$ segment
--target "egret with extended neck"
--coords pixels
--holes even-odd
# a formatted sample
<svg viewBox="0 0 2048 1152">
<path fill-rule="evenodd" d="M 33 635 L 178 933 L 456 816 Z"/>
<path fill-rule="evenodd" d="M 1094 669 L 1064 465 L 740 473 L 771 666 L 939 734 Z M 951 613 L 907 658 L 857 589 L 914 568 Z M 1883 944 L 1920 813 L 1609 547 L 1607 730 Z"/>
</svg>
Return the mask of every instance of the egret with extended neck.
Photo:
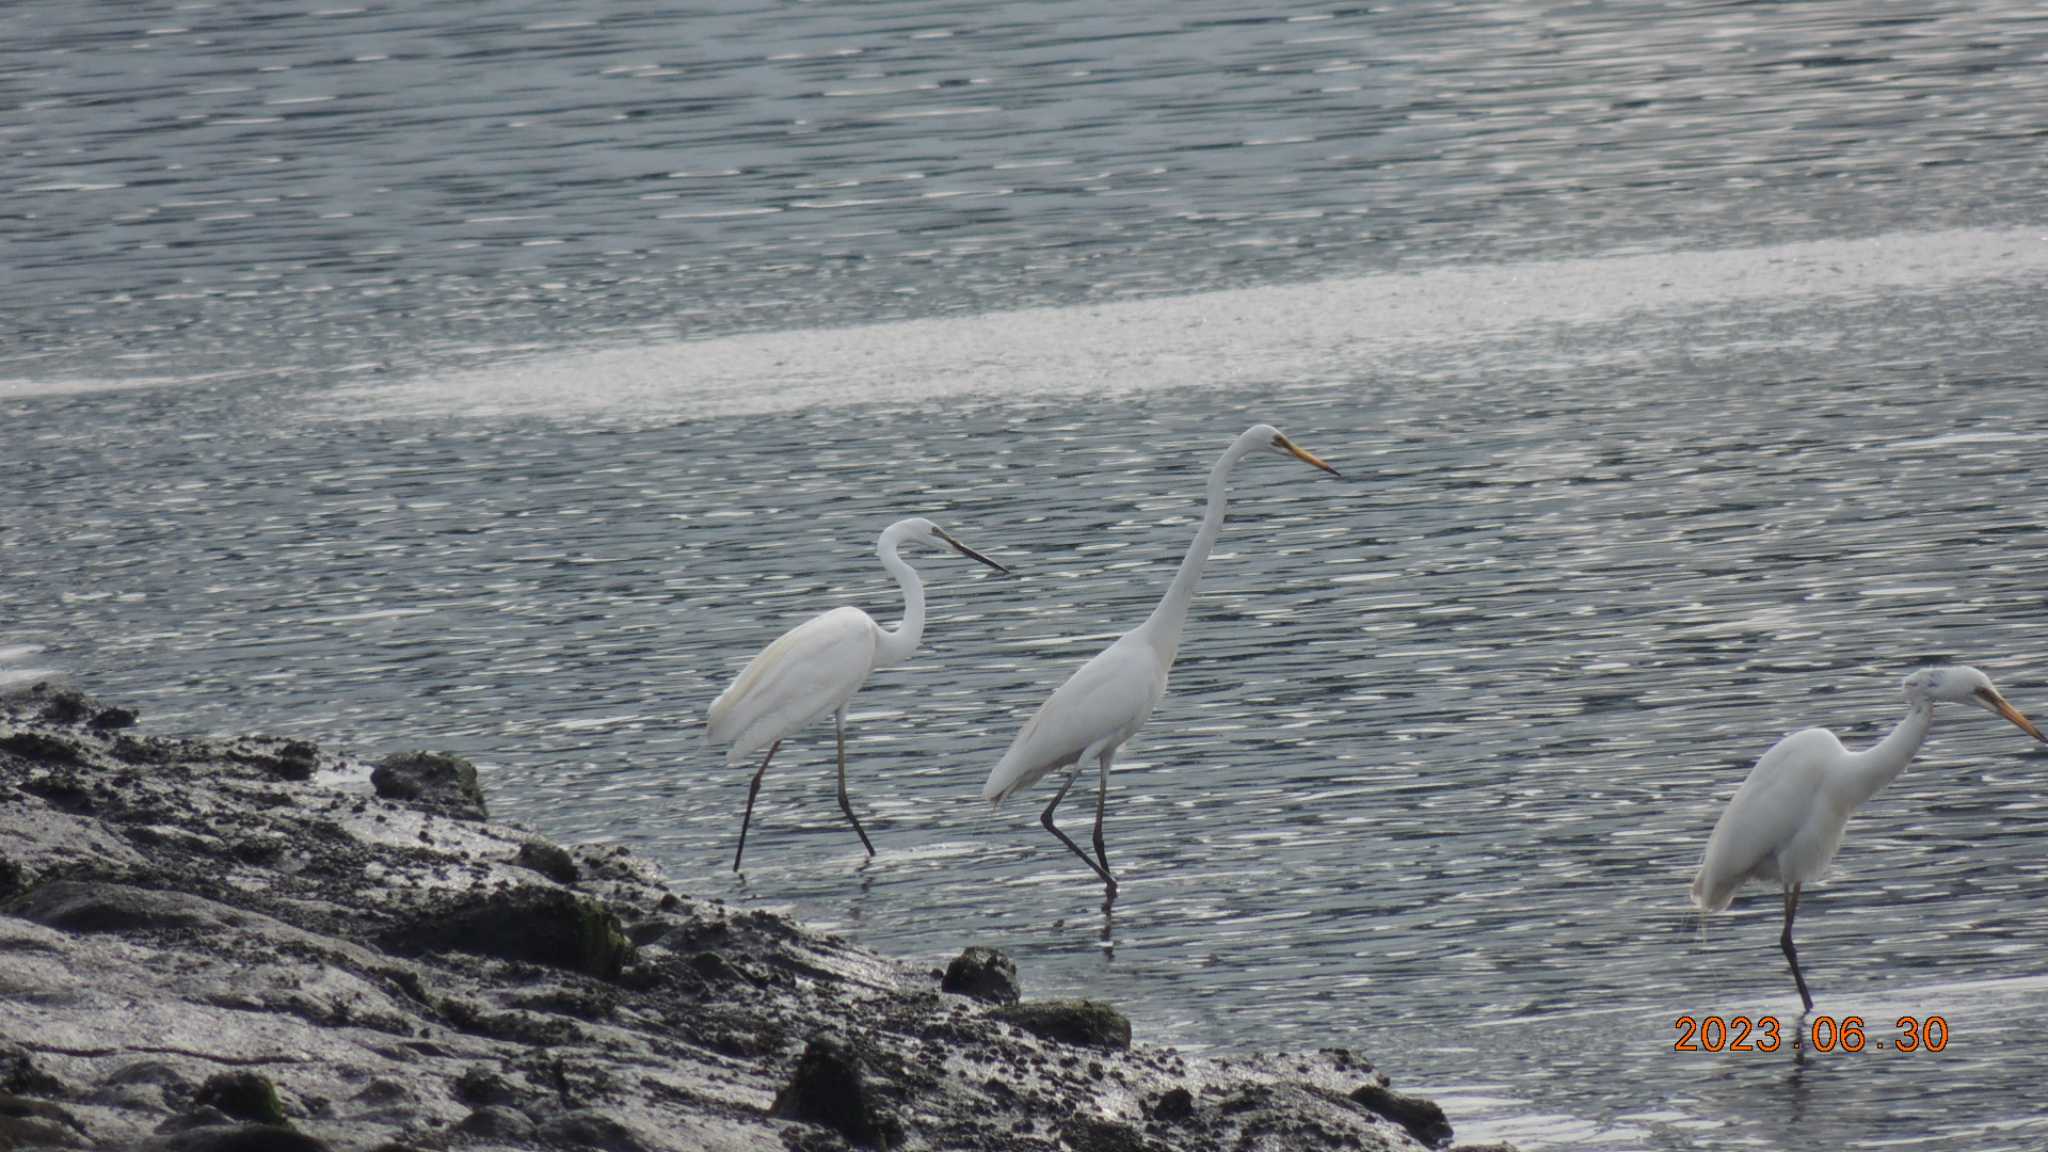
<svg viewBox="0 0 2048 1152">
<path fill-rule="evenodd" d="M 1205 518 L 1165 594 L 1147 619 L 1093 658 L 1058 687 L 1016 737 L 983 786 L 983 797 L 995 804 L 1058 768 L 1076 766 L 1041 814 L 1041 824 L 1099 875 L 1111 899 L 1118 885 L 1107 864 L 1103 829 L 1108 773 L 1116 751 L 1142 727 L 1165 692 L 1190 605 L 1225 517 L 1227 479 L 1233 467 L 1249 453 L 1268 452 L 1303 461 L 1335 476 L 1336 470 L 1269 425 L 1259 424 L 1240 435 L 1222 455 L 1209 476 Z M 1090 760 L 1098 764 L 1100 777 L 1093 838 L 1093 859 L 1056 826 L 1052 814 Z"/>
</svg>

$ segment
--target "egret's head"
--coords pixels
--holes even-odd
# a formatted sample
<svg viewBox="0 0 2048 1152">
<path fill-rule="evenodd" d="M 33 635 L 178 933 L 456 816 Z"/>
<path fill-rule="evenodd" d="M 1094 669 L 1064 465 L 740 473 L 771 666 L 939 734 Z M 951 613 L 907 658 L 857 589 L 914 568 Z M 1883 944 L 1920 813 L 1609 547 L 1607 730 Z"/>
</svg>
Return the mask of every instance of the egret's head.
<svg viewBox="0 0 2048 1152">
<path fill-rule="evenodd" d="M 2039 741 L 2048 743 L 2048 737 L 2025 716 L 2005 699 L 1986 674 L 1977 668 L 1964 666 L 1922 668 L 1907 676 L 1902 687 L 1909 702 L 1960 703 L 1975 705 L 2009 721 Z"/>
<path fill-rule="evenodd" d="M 1008 572 L 1005 567 L 963 544 L 930 520 L 922 517 L 914 517 L 895 522 L 884 534 L 885 540 L 892 537 L 899 543 L 933 543 L 942 545 L 989 566 L 1000 572 Z"/>
<path fill-rule="evenodd" d="M 1247 431 L 1245 437 L 1252 440 L 1266 451 L 1305 462 L 1333 475 L 1342 475 L 1336 469 L 1321 459 L 1298 446 L 1283 433 L 1270 425 L 1260 424 Z"/>
</svg>

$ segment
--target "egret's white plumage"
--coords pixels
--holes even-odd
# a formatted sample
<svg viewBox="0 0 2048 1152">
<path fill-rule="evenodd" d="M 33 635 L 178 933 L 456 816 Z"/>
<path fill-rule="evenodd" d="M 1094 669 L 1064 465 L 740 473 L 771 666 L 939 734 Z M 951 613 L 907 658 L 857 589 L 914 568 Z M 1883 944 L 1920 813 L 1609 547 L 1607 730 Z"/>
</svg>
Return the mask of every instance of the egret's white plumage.
<svg viewBox="0 0 2048 1152">
<path fill-rule="evenodd" d="M 898 553 L 902 544 L 935 539 L 1001 572 L 1002 566 L 957 541 L 925 518 L 906 518 L 887 527 L 876 545 L 882 564 L 897 579 L 905 598 L 904 616 L 895 628 L 882 628 L 866 612 L 848 605 L 829 610 L 786 632 L 752 659 L 708 709 L 705 738 L 711 745 L 728 745 L 727 764 L 735 764 L 764 749 L 768 749 L 751 783 L 734 869 L 738 871 L 753 807 L 763 774 L 781 740 L 829 713 L 835 716 L 839 804 L 871 856 L 873 848 L 852 809 L 846 788 L 844 734 L 847 704 L 872 672 L 908 660 L 921 639 L 926 614 L 922 581 Z"/>
<path fill-rule="evenodd" d="M 1206 516 L 1174 579 L 1152 614 L 1138 627 L 1120 637 L 1061 684 L 1020 731 L 985 783 L 982 796 L 994 805 L 1059 768 L 1095 761 L 1101 773 L 1094 835 L 1095 859 L 1091 859 L 1053 824 L 1052 813 L 1080 773 L 1068 779 L 1042 813 L 1041 823 L 1096 872 L 1112 897 L 1118 887 L 1107 866 L 1102 830 L 1108 771 L 1116 751 L 1141 728 L 1165 693 L 1189 606 L 1225 516 L 1227 479 L 1234 465 L 1251 452 L 1264 450 L 1298 459 L 1336 475 L 1336 470 L 1296 445 L 1272 426 L 1259 424 L 1240 435 L 1221 456 L 1208 479 Z"/>
<path fill-rule="evenodd" d="M 858 607 L 843 606 L 827 611 L 786 632 L 753 658 L 708 710 L 705 739 L 714 745 L 727 745 L 727 765 L 740 763 L 784 736 L 842 708 L 876 668 L 888 666 L 877 661 L 886 631 Z"/>
<path fill-rule="evenodd" d="M 1714 827 L 1690 890 L 1693 904 L 1705 913 L 1726 909 L 1738 888 L 1751 879 L 1779 885 L 1784 892 L 1785 918 L 1781 943 L 1806 1009 L 1813 1007 L 1790 935 L 1801 886 L 1822 876 L 1840 846 L 1848 821 L 1858 807 L 1902 773 L 1928 734 L 1935 703 L 1970 703 L 2004 717 L 2038 740 L 2048 741 L 2039 729 L 2001 696 L 1988 677 L 1973 667 L 1924 668 L 1906 677 L 1902 686 L 1908 713 L 1884 740 L 1860 752 L 1848 752 L 1832 732 L 1814 727 L 1785 736 L 1759 759 Z"/>
</svg>

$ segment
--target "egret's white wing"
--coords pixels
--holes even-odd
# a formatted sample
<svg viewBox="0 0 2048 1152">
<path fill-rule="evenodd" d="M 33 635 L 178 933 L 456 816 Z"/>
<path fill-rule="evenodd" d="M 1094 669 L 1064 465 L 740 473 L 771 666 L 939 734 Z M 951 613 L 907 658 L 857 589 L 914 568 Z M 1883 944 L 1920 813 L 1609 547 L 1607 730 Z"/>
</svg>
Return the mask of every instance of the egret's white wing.
<svg viewBox="0 0 2048 1152">
<path fill-rule="evenodd" d="M 1166 671 L 1149 647 L 1127 635 L 1091 659 L 1058 687 L 1016 737 L 985 783 L 982 797 L 995 804 L 1058 767 L 1072 763 L 1092 745 L 1119 745 L 1139 730 L 1166 689 Z"/>
<path fill-rule="evenodd" d="M 708 713 L 706 739 L 715 744 L 730 744 L 729 762 L 741 759 L 838 708 L 861 687 L 873 667 L 879 630 L 870 617 L 858 608 L 840 607 L 819 615 L 782 635 L 754 658 L 712 704 Z"/>
<path fill-rule="evenodd" d="M 1836 737 L 1826 729 L 1812 728 L 1792 733 L 1778 742 L 1759 759 L 1730 802 L 1712 832 L 1691 890 L 1694 905 L 1708 912 L 1725 909 L 1738 887 L 1768 863 L 1775 870 L 1775 855 L 1791 842 L 1815 815 L 1815 806 L 1820 803 L 1826 765 L 1846 754 Z"/>
</svg>

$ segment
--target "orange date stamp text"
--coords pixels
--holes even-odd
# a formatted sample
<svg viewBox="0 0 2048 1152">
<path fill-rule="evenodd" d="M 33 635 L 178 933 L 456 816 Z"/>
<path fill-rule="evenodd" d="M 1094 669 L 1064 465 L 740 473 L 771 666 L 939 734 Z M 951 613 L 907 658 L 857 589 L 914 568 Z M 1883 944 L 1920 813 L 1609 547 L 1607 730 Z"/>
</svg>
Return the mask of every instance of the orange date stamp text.
<svg viewBox="0 0 2048 1152">
<path fill-rule="evenodd" d="M 1805 1031 L 1786 1032 L 1777 1016 L 1703 1016 L 1681 1015 L 1673 1024 L 1679 1035 L 1673 1046 L 1675 1052 L 1777 1052 L 1787 1043 L 1817 1051 L 1859 1053 L 1867 1050 L 1905 1052 L 1942 1052 L 1949 1042 L 1949 1027 L 1943 1015 L 1901 1016 L 1893 1023 L 1894 1035 L 1871 1037 L 1862 1016 L 1812 1016 Z"/>
</svg>

